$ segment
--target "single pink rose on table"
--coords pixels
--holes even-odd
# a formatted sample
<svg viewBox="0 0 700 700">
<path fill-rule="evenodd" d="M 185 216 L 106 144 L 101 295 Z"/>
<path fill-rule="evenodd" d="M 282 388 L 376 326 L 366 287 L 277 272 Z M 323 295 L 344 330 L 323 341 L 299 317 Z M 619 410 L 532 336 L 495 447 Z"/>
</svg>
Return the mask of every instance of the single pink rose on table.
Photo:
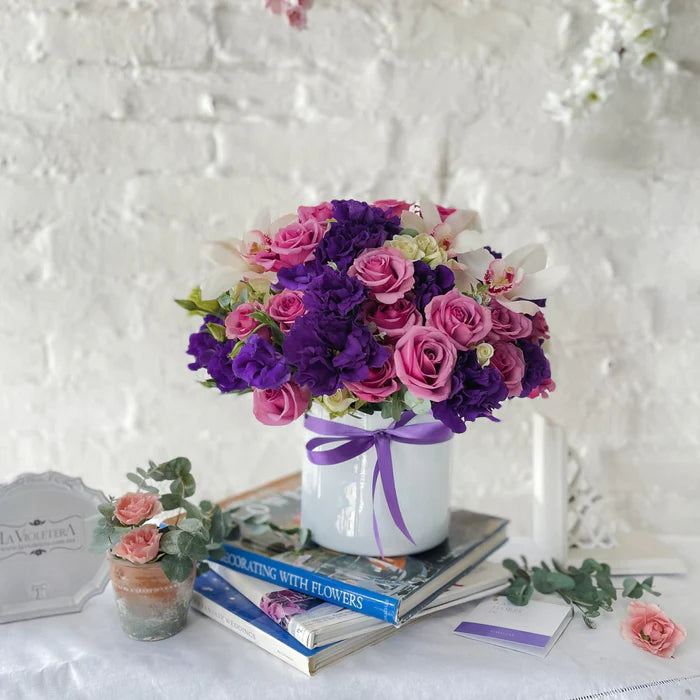
<svg viewBox="0 0 700 700">
<path fill-rule="evenodd" d="M 290 381 L 275 389 L 262 390 L 258 389 L 253 389 L 253 413 L 262 424 L 276 426 L 286 425 L 297 419 L 307 410 L 311 397 L 310 391 L 305 387 L 301 387 Z"/>
<path fill-rule="evenodd" d="M 328 202 L 323 202 L 315 206 L 307 207 L 302 206 L 298 207 L 297 211 L 299 222 L 302 223 L 309 219 L 314 220 L 320 224 L 325 225 L 328 219 L 332 218 L 333 212 L 332 205 Z"/>
<path fill-rule="evenodd" d="M 379 331 L 383 332 L 389 342 L 395 342 L 407 329 L 416 325 L 422 325 L 422 316 L 412 300 L 405 297 L 391 304 L 383 304 L 375 300 L 371 300 L 365 303 L 363 307 L 364 318 L 367 323 L 374 323 Z"/>
<path fill-rule="evenodd" d="M 278 230 L 273 239 L 269 250 L 279 258 L 281 266 L 291 266 L 312 260 L 315 249 L 323 236 L 325 230 L 317 220 L 310 218 L 302 222 L 294 222 Z"/>
<path fill-rule="evenodd" d="M 377 368 L 370 367 L 368 375 L 365 380 L 356 382 L 345 382 L 345 386 L 362 400 L 372 403 L 377 403 L 382 401 L 400 388 L 400 384 L 397 378 L 394 359 L 390 356 L 381 367 Z"/>
<path fill-rule="evenodd" d="M 302 300 L 303 296 L 303 292 L 299 290 L 294 290 L 284 289 L 281 293 L 273 295 L 267 303 L 266 312 L 271 318 L 279 323 L 280 329 L 283 333 L 288 333 L 296 318 L 304 314 L 305 310 Z"/>
<path fill-rule="evenodd" d="M 627 618 L 621 622 L 621 636 L 636 646 L 655 655 L 667 658 L 672 656 L 676 646 L 685 640 L 687 635 L 684 627 L 674 622 L 656 605 L 637 600 L 633 600 L 629 605 Z"/>
<path fill-rule="evenodd" d="M 159 550 L 159 545 L 161 534 L 156 525 L 145 525 L 129 532 L 125 535 L 121 537 L 120 541 L 112 548 L 112 554 L 136 564 L 144 564 L 149 562 L 157 557 Z"/>
<path fill-rule="evenodd" d="M 533 328 L 532 320 L 524 314 L 513 311 L 503 306 L 493 299 L 490 305 L 492 328 L 489 337 L 491 341 L 497 342 L 498 340 L 507 341 L 528 337 L 532 334 Z"/>
<path fill-rule="evenodd" d="M 433 297 L 425 308 L 426 326 L 436 328 L 443 331 L 451 338 L 458 350 L 466 351 L 471 346 L 484 339 L 492 328 L 491 312 L 473 299 L 463 295 L 460 291 L 453 289 L 446 294 Z"/>
<path fill-rule="evenodd" d="M 403 255 L 395 248 L 388 248 L 367 249 L 360 254 L 349 269 L 347 275 L 356 277 L 368 290 L 371 297 L 384 304 L 392 304 L 402 298 L 414 287 L 414 267 L 412 262 L 405 259 Z"/>
<path fill-rule="evenodd" d="M 116 504 L 114 514 L 117 520 L 124 525 L 139 525 L 157 514 L 162 513 L 162 506 L 159 500 L 159 495 L 154 493 L 130 492 L 121 497 Z"/>
<path fill-rule="evenodd" d="M 457 359 L 457 350 L 455 344 L 447 334 L 440 330 L 431 327 L 413 326 L 398 340 L 394 353 L 397 376 L 416 397 L 433 401 L 443 401 L 449 396 L 451 388 L 451 375 Z"/>
<path fill-rule="evenodd" d="M 509 342 L 496 342 L 493 344 L 494 350 L 494 354 L 490 361 L 490 366 L 498 369 L 509 391 L 508 398 L 519 396 L 522 391 L 522 380 L 525 370 L 525 364 L 522 351 L 514 344 Z"/>
<path fill-rule="evenodd" d="M 243 340 L 249 336 L 261 323 L 250 316 L 251 312 L 264 310 L 262 306 L 259 302 L 246 302 L 241 304 L 228 314 L 224 322 L 226 335 L 227 339 L 239 340 Z M 270 333 L 269 328 L 261 328 L 258 332 L 258 334 L 269 339 Z"/>
</svg>

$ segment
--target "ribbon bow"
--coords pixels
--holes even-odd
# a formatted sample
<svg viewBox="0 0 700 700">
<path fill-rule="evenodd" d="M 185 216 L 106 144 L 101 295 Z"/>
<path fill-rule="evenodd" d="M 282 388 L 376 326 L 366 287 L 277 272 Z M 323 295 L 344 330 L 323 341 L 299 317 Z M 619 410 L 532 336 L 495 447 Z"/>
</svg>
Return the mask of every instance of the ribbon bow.
<svg viewBox="0 0 700 700">
<path fill-rule="evenodd" d="M 376 542 L 381 556 L 384 557 L 376 517 L 374 503 L 377 482 L 381 477 L 383 490 L 389 511 L 396 526 L 414 546 L 415 542 L 410 534 L 403 518 L 397 497 L 391 451 L 391 441 L 422 445 L 435 444 L 448 441 L 452 436 L 452 432 L 444 424 L 437 422 L 408 424 L 416 415 L 408 410 L 400 418 L 385 429 L 370 431 L 354 426 L 350 426 L 308 415 L 305 418 L 305 428 L 325 437 L 311 438 L 306 444 L 307 456 L 312 463 L 318 465 L 328 465 L 339 464 L 363 454 L 374 446 L 377 456 L 372 479 L 372 506 L 373 528 Z M 317 449 L 335 442 L 343 443 L 326 451 Z"/>
</svg>

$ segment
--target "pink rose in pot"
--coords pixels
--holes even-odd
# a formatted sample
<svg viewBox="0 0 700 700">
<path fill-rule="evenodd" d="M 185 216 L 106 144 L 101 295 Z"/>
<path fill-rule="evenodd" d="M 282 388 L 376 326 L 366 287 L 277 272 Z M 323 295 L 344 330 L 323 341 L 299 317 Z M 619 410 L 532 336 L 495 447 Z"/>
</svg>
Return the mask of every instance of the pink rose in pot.
<svg viewBox="0 0 700 700">
<path fill-rule="evenodd" d="M 162 511 L 162 506 L 159 500 L 159 495 L 154 493 L 132 493 L 126 494 L 119 499 L 116 504 L 114 514 L 117 520 L 124 525 L 139 525 Z"/>
<path fill-rule="evenodd" d="M 494 354 L 490 361 L 490 366 L 498 369 L 509 391 L 508 398 L 519 396 L 522 392 L 522 380 L 525 370 L 525 364 L 522 351 L 514 344 L 509 342 L 495 342 L 493 346 L 494 348 Z"/>
<path fill-rule="evenodd" d="M 313 217 L 301 222 L 294 222 L 282 228 L 275 234 L 271 247 L 271 251 L 278 256 L 282 266 L 291 266 L 303 263 L 312 259 L 314 251 L 324 234 L 324 228 Z"/>
<path fill-rule="evenodd" d="M 390 356 L 381 367 L 377 368 L 370 367 L 368 375 L 365 380 L 356 382 L 345 382 L 345 386 L 362 400 L 373 403 L 377 403 L 382 401 L 400 388 L 400 384 L 396 377 L 396 372 L 393 358 Z"/>
<path fill-rule="evenodd" d="M 306 387 L 301 387 L 291 381 L 284 384 L 277 389 L 269 389 L 265 390 L 253 389 L 253 413 L 260 422 L 267 425 L 279 426 L 288 424 L 295 420 L 307 410 L 312 395 Z"/>
<path fill-rule="evenodd" d="M 136 564 L 144 564 L 149 562 L 156 558 L 158 554 L 161 535 L 160 531 L 156 525 L 145 525 L 129 532 L 125 535 L 121 537 L 120 541 L 112 548 L 112 554 Z"/>
<path fill-rule="evenodd" d="M 433 297 L 425 308 L 426 320 L 426 325 L 443 331 L 451 338 L 458 350 L 466 351 L 471 346 L 484 339 L 491 329 L 491 312 L 473 299 L 464 295 L 454 288 L 446 294 Z"/>
<path fill-rule="evenodd" d="M 529 337 L 532 333 L 533 329 L 533 324 L 531 319 L 524 314 L 515 312 L 503 306 L 493 299 L 490 305 L 492 326 L 491 333 L 489 337 L 491 341 L 495 342 L 499 340 L 506 341 Z"/>
<path fill-rule="evenodd" d="M 457 352 L 455 345 L 448 335 L 436 328 L 413 326 L 399 340 L 393 353 L 398 377 L 416 397 L 435 401 L 442 401 L 448 397 L 451 389 L 451 374 L 456 362 Z"/>
<path fill-rule="evenodd" d="M 283 333 L 287 333 L 293 324 L 295 319 L 305 313 L 305 308 L 302 301 L 303 292 L 299 290 L 294 290 L 284 289 L 281 293 L 273 295 L 268 302 L 266 312 L 271 318 L 279 323 L 280 329 Z"/>
<path fill-rule="evenodd" d="M 249 315 L 255 311 L 263 310 L 262 304 L 255 302 L 246 302 L 241 304 L 228 314 L 224 322 L 227 338 L 235 340 L 243 340 L 251 334 L 260 323 Z M 261 328 L 258 334 L 268 338 L 270 337 L 270 332 L 268 328 Z"/>
<path fill-rule="evenodd" d="M 366 322 L 375 324 L 378 330 L 385 333 L 388 341 L 394 342 L 409 328 L 416 325 L 422 325 L 422 317 L 420 312 L 412 301 L 404 297 L 391 304 L 383 304 L 373 300 L 366 303 L 363 308 L 364 315 Z"/>
<path fill-rule="evenodd" d="M 412 262 L 405 259 L 403 255 L 395 248 L 388 248 L 368 249 L 359 254 L 346 274 L 356 277 L 368 290 L 371 297 L 382 303 L 391 304 L 404 297 L 406 293 L 412 289 L 414 284 L 414 267 Z"/>
<path fill-rule="evenodd" d="M 672 656 L 676 646 L 686 639 L 686 631 L 682 626 L 674 622 L 656 605 L 637 600 L 633 600 L 629 605 L 627 618 L 621 622 L 621 633 L 624 638 L 636 646 L 655 655 L 667 658 Z"/>
</svg>

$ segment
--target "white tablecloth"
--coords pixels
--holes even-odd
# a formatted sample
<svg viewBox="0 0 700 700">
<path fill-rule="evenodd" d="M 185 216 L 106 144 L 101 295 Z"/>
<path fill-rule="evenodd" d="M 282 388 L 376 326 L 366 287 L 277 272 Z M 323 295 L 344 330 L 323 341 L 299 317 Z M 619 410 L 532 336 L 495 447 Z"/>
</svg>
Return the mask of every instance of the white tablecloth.
<svg viewBox="0 0 700 700">
<path fill-rule="evenodd" d="M 614 613 L 600 615 L 598 630 L 588 630 L 577 616 L 547 658 L 543 659 L 461 638 L 451 632 L 464 616 L 465 606 L 443 611 L 404 628 L 385 641 L 324 669 L 310 679 L 196 612 L 191 612 L 185 630 L 171 639 L 153 643 L 131 641 L 119 629 L 111 588 L 88 602 L 82 613 L 0 625 L 0 699 L 55 698 L 70 700 L 139 700 L 143 698 L 255 698 L 259 700 L 290 698 L 422 698 L 499 699 L 628 698 L 658 700 L 700 698 L 700 539 L 677 539 L 672 541 L 689 565 L 690 573 L 684 577 L 658 577 L 655 584 L 662 594 L 658 601 L 672 618 L 685 625 L 689 637 L 672 659 L 659 659 L 630 645 L 619 636 L 619 623 L 627 607 L 620 603 Z M 508 544 L 510 554 L 522 551 L 527 543 L 515 541 Z"/>
</svg>

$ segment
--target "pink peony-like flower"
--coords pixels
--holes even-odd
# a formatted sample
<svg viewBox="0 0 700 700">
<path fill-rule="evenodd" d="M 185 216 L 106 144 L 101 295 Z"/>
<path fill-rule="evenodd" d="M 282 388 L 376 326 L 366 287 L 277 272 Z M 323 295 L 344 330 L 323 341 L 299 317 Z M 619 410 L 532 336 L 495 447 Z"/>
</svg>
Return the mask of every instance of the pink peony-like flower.
<svg viewBox="0 0 700 700">
<path fill-rule="evenodd" d="M 542 312 L 538 311 L 532 318 L 532 334 L 527 338 L 530 342 L 537 343 L 541 340 L 550 338 L 549 329 L 547 322 Z"/>
<path fill-rule="evenodd" d="M 118 521 L 124 525 L 139 525 L 162 511 L 162 506 L 159 500 L 159 495 L 155 493 L 130 492 L 121 497 L 116 504 L 114 514 Z"/>
<path fill-rule="evenodd" d="M 376 206 L 380 208 L 390 216 L 401 216 L 401 213 L 410 209 L 411 204 L 402 200 L 388 199 L 383 200 L 378 200 L 374 202 L 372 206 Z"/>
<path fill-rule="evenodd" d="M 672 656 L 676 646 L 685 640 L 687 635 L 684 627 L 674 622 L 656 605 L 637 600 L 633 600 L 628 607 L 628 617 L 621 622 L 621 633 L 622 637 L 638 647 L 655 655 L 667 658 Z"/>
<path fill-rule="evenodd" d="M 366 322 L 375 324 L 378 330 L 385 333 L 388 342 L 395 342 L 407 329 L 416 325 L 422 325 L 422 317 L 420 312 L 411 300 L 405 297 L 391 304 L 383 304 L 373 300 L 365 303 L 363 311 Z"/>
<path fill-rule="evenodd" d="M 316 221 L 320 224 L 324 224 L 332 217 L 333 213 L 332 205 L 328 202 L 323 202 L 315 206 L 308 207 L 302 206 L 298 207 L 297 212 L 299 221 L 303 223 L 308 219 L 312 219 Z"/>
<path fill-rule="evenodd" d="M 490 342 L 515 340 L 521 338 L 527 338 L 532 334 L 533 328 L 532 320 L 524 314 L 513 311 L 505 307 L 493 299 L 490 305 L 492 326 L 491 332 L 489 336 Z"/>
<path fill-rule="evenodd" d="M 370 296 L 382 303 L 391 304 L 404 297 L 406 293 L 413 288 L 414 280 L 413 276 L 414 270 L 413 263 L 405 259 L 401 253 L 394 248 L 387 248 L 367 249 L 358 256 L 348 271 L 348 275 L 356 277 L 369 290 Z"/>
<path fill-rule="evenodd" d="M 484 339 L 491 329 L 491 312 L 473 299 L 464 295 L 454 288 L 445 294 L 433 297 L 425 308 L 426 325 L 443 331 L 451 338 L 458 350 L 466 351 L 471 346 Z"/>
<path fill-rule="evenodd" d="M 288 424 L 295 420 L 307 410 L 312 393 L 305 387 L 301 387 L 291 381 L 284 384 L 277 389 L 269 389 L 265 390 L 253 389 L 253 413 L 260 422 L 266 425 L 280 426 Z"/>
<path fill-rule="evenodd" d="M 295 319 L 305 313 L 305 308 L 302 301 L 303 296 L 303 292 L 299 290 L 294 290 L 284 289 L 281 293 L 273 295 L 268 302 L 266 312 L 271 318 L 279 323 L 280 328 L 283 333 L 287 333 L 293 324 Z"/>
<path fill-rule="evenodd" d="M 525 364 L 522 351 L 514 344 L 509 342 L 497 342 L 493 344 L 494 348 L 494 354 L 490 361 L 490 366 L 498 369 L 509 391 L 508 398 L 519 396 L 522 392 L 522 381 L 525 370 Z"/>
<path fill-rule="evenodd" d="M 149 562 L 156 558 L 159 552 L 159 545 L 161 534 L 156 525 L 145 525 L 129 532 L 125 535 L 121 537 L 120 541 L 112 548 L 112 554 L 136 564 L 144 564 Z"/>
<path fill-rule="evenodd" d="M 356 382 L 345 382 L 345 386 L 363 400 L 372 403 L 377 403 L 382 401 L 400 388 L 400 384 L 396 376 L 395 364 L 391 355 L 380 368 L 375 368 L 370 367 L 368 376 L 365 380 Z"/>
<path fill-rule="evenodd" d="M 309 218 L 302 222 L 294 222 L 280 229 L 275 235 L 271 245 L 271 252 L 277 255 L 282 266 L 291 266 L 303 263 L 313 259 L 314 251 L 324 234 L 324 228 L 314 218 Z"/>
<path fill-rule="evenodd" d="M 413 326 L 399 339 L 394 352 L 394 358 L 397 376 L 416 397 L 436 401 L 443 401 L 449 396 L 451 388 L 451 375 L 456 362 L 457 352 L 455 345 L 448 335 L 440 330 L 428 327 Z"/>
<path fill-rule="evenodd" d="M 227 339 L 243 340 L 251 334 L 260 323 L 249 315 L 253 312 L 263 310 L 262 304 L 256 302 L 246 302 L 239 305 L 235 310 L 228 314 L 224 322 Z M 260 335 L 266 335 L 269 339 L 269 329 L 265 328 L 261 330 Z"/>
</svg>

